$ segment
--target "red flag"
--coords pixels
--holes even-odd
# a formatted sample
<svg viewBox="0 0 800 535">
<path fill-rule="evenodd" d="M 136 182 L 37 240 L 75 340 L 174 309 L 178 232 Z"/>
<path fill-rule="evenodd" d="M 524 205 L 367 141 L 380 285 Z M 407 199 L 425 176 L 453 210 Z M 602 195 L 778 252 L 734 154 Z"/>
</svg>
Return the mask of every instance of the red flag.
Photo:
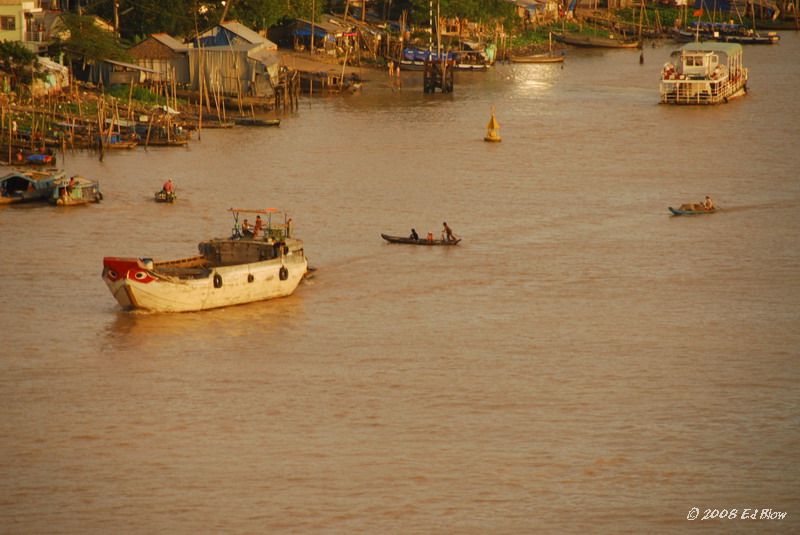
<svg viewBox="0 0 800 535">
<path fill-rule="evenodd" d="M 702 8 L 698 9 L 693 11 L 693 16 L 696 17 L 700 17 L 702 16 L 704 11 L 703 10 Z"/>
</svg>

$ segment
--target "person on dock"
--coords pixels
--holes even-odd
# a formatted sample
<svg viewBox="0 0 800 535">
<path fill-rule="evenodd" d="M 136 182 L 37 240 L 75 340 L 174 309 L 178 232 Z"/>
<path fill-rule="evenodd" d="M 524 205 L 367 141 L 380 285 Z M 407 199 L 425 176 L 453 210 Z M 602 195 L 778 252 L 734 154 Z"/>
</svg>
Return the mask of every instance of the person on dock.
<svg viewBox="0 0 800 535">
<path fill-rule="evenodd" d="M 263 222 L 259 215 L 258 214 L 255 221 L 255 225 L 253 229 L 253 236 L 256 237 L 262 232 L 263 228 Z"/>
<path fill-rule="evenodd" d="M 447 241 L 453 241 L 456 239 L 451 228 L 450 228 L 446 222 L 443 222 L 443 232 Z"/>
<path fill-rule="evenodd" d="M 419 240 L 419 236 L 415 228 L 412 228 L 411 230 L 410 239 Z"/>
</svg>

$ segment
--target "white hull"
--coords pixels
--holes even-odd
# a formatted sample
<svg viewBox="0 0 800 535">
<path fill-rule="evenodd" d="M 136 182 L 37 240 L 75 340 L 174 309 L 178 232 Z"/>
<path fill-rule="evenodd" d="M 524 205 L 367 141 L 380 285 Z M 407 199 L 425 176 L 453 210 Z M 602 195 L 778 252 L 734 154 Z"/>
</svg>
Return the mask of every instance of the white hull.
<svg viewBox="0 0 800 535">
<path fill-rule="evenodd" d="M 182 312 L 206 310 L 287 296 L 293 293 L 307 271 L 307 260 L 301 250 L 274 259 L 250 263 L 210 268 L 206 276 L 191 278 L 169 276 L 159 271 L 159 263 L 152 267 L 138 259 L 107 259 L 103 277 L 112 294 L 123 308 L 156 312 Z M 282 267 L 284 276 L 282 281 L 281 273 Z"/>
</svg>

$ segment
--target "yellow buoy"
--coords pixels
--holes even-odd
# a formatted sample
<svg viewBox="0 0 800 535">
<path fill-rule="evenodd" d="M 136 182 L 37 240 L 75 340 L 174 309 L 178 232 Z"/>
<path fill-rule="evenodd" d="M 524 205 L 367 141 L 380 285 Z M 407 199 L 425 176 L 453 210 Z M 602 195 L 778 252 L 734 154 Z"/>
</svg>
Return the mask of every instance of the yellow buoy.
<svg viewBox="0 0 800 535">
<path fill-rule="evenodd" d="M 484 136 L 484 141 L 489 142 L 500 142 L 501 138 L 499 134 L 499 124 L 496 119 L 493 111 L 489 122 L 487 126 L 487 133 L 485 137 Z"/>
</svg>

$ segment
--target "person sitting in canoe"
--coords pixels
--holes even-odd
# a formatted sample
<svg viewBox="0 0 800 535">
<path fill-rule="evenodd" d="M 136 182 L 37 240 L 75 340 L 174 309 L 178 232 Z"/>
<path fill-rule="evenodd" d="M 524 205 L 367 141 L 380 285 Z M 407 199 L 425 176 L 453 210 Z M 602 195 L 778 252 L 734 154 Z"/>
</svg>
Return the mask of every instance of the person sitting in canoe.
<svg viewBox="0 0 800 535">
<path fill-rule="evenodd" d="M 704 201 L 701 203 L 704 209 L 709 211 L 714 209 L 714 205 L 713 201 L 710 197 L 710 196 L 706 195 Z"/>
<path fill-rule="evenodd" d="M 173 184 L 171 179 L 169 179 L 163 184 L 162 189 L 162 191 L 166 194 L 168 195 L 174 193 L 174 189 Z"/>
<path fill-rule="evenodd" d="M 411 233 L 409 237 L 411 239 L 418 240 L 419 238 L 419 236 L 417 232 L 413 227 L 411 230 Z"/>
</svg>

